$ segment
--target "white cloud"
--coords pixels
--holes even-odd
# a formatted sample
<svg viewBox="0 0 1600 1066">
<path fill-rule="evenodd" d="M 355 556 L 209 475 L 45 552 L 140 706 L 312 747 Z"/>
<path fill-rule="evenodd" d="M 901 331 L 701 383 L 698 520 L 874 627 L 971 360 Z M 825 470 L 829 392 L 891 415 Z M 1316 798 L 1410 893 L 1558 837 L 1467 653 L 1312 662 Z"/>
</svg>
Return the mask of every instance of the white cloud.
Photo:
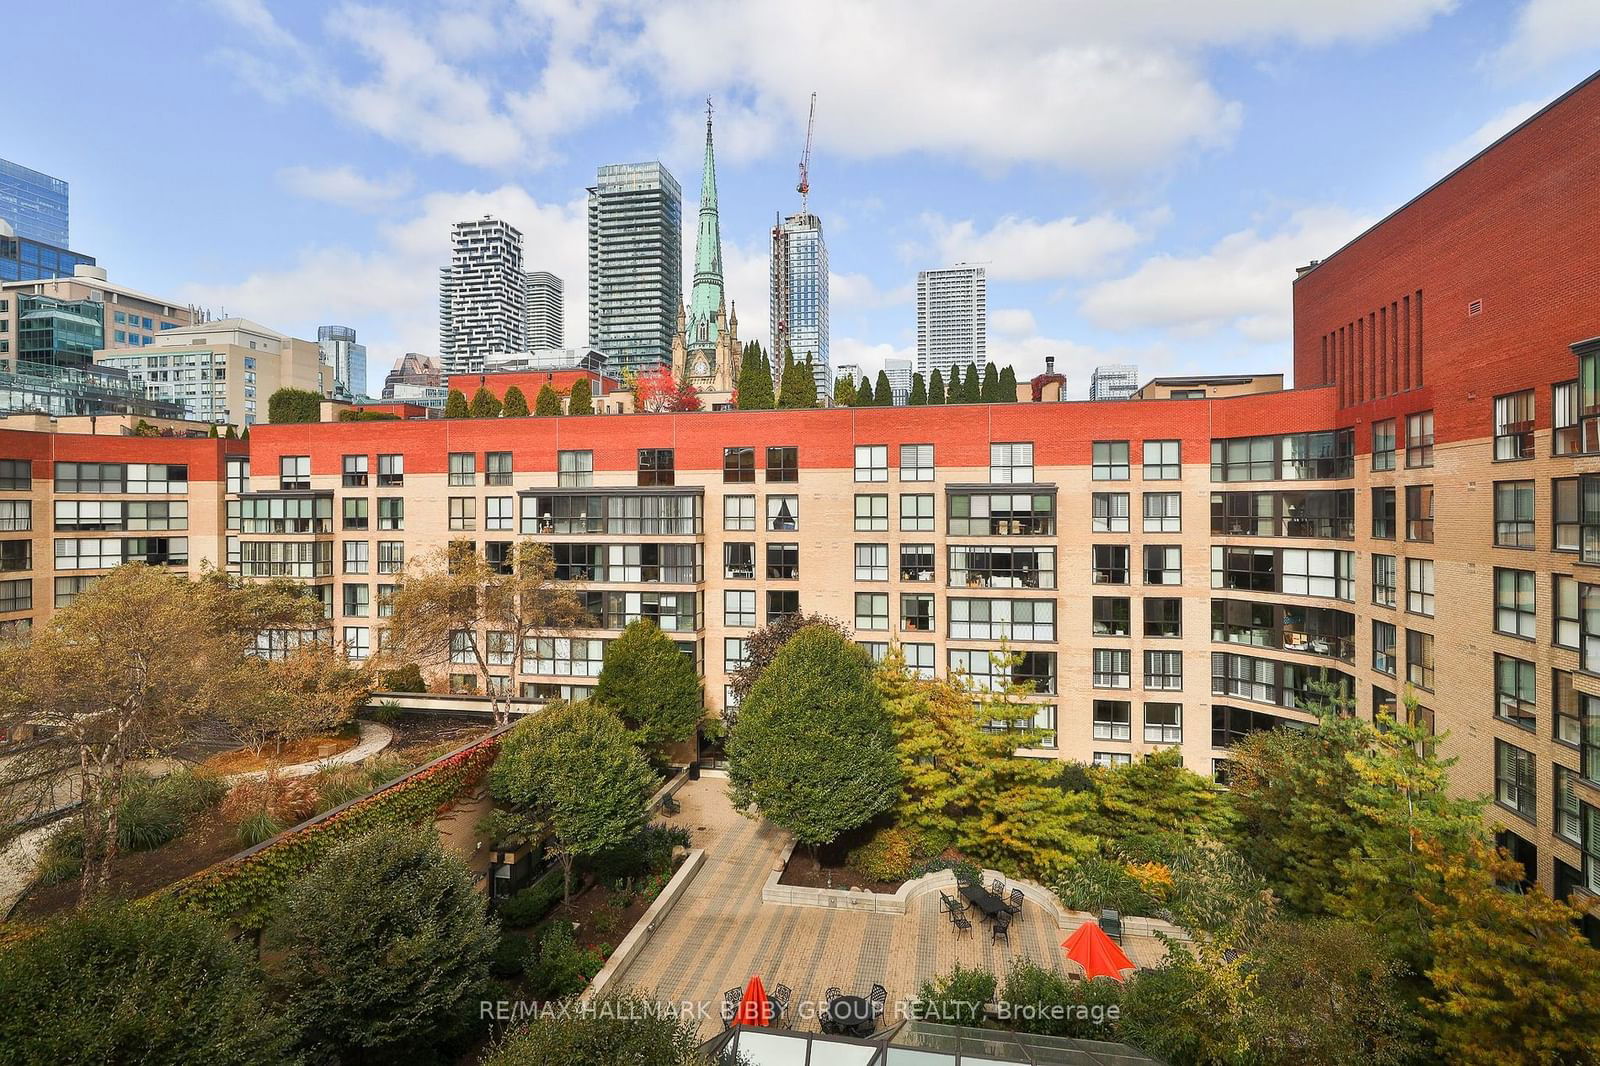
<svg viewBox="0 0 1600 1066">
<path fill-rule="evenodd" d="M 1033 312 L 1027 309 L 998 308 L 989 310 L 988 319 L 991 335 L 1013 338 L 1026 337 L 1036 334 L 1038 327 Z"/>
<path fill-rule="evenodd" d="M 1591 0 L 1528 0 L 1517 16 L 1509 39 L 1492 57 L 1493 63 L 1502 73 L 1517 74 L 1537 72 L 1548 65 L 1578 52 L 1600 47 L 1600 5 Z"/>
<path fill-rule="evenodd" d="M 374 210 L 396 200 L 410 190 L 412 181 L 409 175 L 399 174 L 383 178 L 367 178 L 348 166 L 320 169 L 303 166 L 290 166 L 279 171 L 278 178 L 288 191 L 305 198 L 323 201 L 357 210 Z"/>
<path fill-rule="evenodd" d="M 883 289 L 872 279 L 864 274 L 856 273 L 842 274 L 830 271 L 829 280 L 829 299 L 830 311 L 872 310 L 909 304 L 914 299 L 915 288 L 913 283 L 908 282 L 891 289 Z"/>
<path fill-rule="evenodd" d="M 1253 341 L 1284 341 L 1291 336 L 1290 286 L 1296 269 L 1312 259 L 1329 255 L 1358 234 L 1372 221 L 1335 206 L 1297 210 L 1276 232 L 1264 233 L 1255 228 L 1230 233 L 1200 255 L 1161 254 L 1149 258 L 1129 275 L 1090 286 L 1082 298 L 1081 311 L 1094 325 L 1117 330 L 1158 328 L 1196 335 L 1231 326 Z"/>
<path fill-rule="evenodd" d="M 1108 263 L 1146 238 L 1132 223 L 1105 214 L 1082 219 L 1070 216 L 1044 221 L 1006 216 L 981 233 L 970 219 L 951 223 L 938 215 L 925 215 L 921 222 L 930 231 L 934 252 L 941 264 L 967 263 L 984 264 L 990 280 L 1025 281 L 1079 277 L 1106 270 Z"/>
<path fill-rule="evenodd" d="M 1429 157 L 1425 164 L 1432 177 L 1441 177 L 1466 161 L 1510 131 L 1548 103 L 1548 100 L 1526 100 L 1511 105 L 1489 119 L 1465 137 Z"/>
</svg>

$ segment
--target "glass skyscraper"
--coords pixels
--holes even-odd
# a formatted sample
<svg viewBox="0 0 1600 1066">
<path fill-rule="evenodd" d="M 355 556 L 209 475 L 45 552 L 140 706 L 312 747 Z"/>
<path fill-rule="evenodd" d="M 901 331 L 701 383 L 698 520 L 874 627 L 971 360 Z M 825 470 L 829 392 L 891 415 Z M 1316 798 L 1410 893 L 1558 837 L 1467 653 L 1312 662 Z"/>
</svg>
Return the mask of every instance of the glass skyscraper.
<svg viewBox="0 0 1600 1066">
<path fill-rule="evenodd" d="M 678 316 L 682 310 L 682 193 L 676 178 L 659 162 L 607 165 L 598 168 L 596 185 L 588 190 L 589 346 L 606 354 L 614 371 L 639 371 L 670 363 Z"/>
<path fill-rule="evenodd" d="M 342 399 L 352 399 L 366 395 L 367 387 L 366 348 L 357 342 L 357 334 L 353 328 L 337 325 L 325 325 L 318 328 L 318 339 L 321 363 L 331 371 L 324 380 L 331 379 L 335 397 Z"/>
<path fill-rule="evenodd" d="M 0 218 L 9 224 L 14 236 L 62 249 L 69 246 L 68 182 L 0 158 Z"/>
<path fill-rule="evenodd" d="M 829 349 L 829 263 L 820 220 L 816 215 L 795 213 L 774 226 L 770 266 L 770 356 L 775 377 L 780 373 L 785 347 L 792 351 L 797 362 L 812 358 L 814 379 L 819 395 L 828 394 L 831 380 Z"/>
</svg>

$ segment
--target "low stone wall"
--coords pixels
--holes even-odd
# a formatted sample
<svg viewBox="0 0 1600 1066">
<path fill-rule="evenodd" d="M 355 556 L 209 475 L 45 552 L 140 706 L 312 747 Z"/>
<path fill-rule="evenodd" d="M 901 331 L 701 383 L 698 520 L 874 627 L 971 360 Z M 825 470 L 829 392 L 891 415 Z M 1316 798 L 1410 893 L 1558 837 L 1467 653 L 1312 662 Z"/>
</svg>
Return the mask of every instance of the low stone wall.
<svg viewBox="0 0 1600 1066">
<path fill-rule="evenodd" d="M 614 979 L 627 968 L 653 937 L 656 930 L 682 896 L 704 863 L 705 853 L 703 849 L 691 849 L 683 863 L 633 928 L 624 938 L 591 983 L 581 999 L 587 1003 L 603 994 Z"/>
</svg>

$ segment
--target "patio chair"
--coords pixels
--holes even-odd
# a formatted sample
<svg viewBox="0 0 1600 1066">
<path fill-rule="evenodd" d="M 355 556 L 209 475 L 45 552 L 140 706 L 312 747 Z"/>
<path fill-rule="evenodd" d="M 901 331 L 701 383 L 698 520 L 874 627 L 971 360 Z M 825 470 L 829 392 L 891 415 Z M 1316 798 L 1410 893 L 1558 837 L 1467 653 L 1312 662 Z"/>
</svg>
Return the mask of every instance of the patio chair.
<svg viewBox="0 0 1600 1066">
<path fill-rule="evenodd" d="M 991 930 L 991 943 L 1000 940 L 1005 940 L 1009 947 L 1009 921 L 997 919 L 992 925 Z"/>
<path fill-rule="evenodd" d="M 1023 913 L 1024 898 L 1021 889 L 1013 887 L 1009 897 L 1008 908 L 1013 916 L 1013 921 L 1020 921 L 1022 917 Z"/>
<path fill-rule="evenodd" d="M 778 1011 L 777 1021 L 782 1021 L 788 1014 L 793 991 L 785 984 L 777 983 L 771 995 L 772 1001 L 776 1004 Z"/>
<path fill-rule="evenodd" d="M 1003 899 L 1005 895 L 1005 887 L 1003 881 L 996 877 L 992 882 L 990 888 L 991 893 L 998 898 Z"/>
<path fill-rule="evenodd" d="M 824 1000 L 826 1004 L 831 1004 L 843 994 L 838 986 L 832 986 L 827 988 L 824 994 Z"/>
<path fill-rule="evenodd" d="M 964 933 L 970 936 L 973 926 L 971 921 L 965 917 L 952 912 L 951 916 L 953 925 L 958 936 Z"/>
<path fill-rule="evenodd" d="M 721 1009 L 721 1014 L 725 1030 L 731 1028 L 736 1016 L 741 993 L 741 989 L 729 989 L 725 993 Z"/>
<path fill-rule="evenodd" d="M 880 984 L 874 984 L 868 997 L 871 1008 L 872 1018 L 877 1019 L 883 1016 L 887 998 L 887 990 Z"/>
<path fill-rule="evenodd" d="M 1120 942 L 1123 934 L 1123 926 L 1119 911 L 1112 909 L 1102 909 L 1098 923 L 1100 927 L 1113 941 Z"/>
</svg>

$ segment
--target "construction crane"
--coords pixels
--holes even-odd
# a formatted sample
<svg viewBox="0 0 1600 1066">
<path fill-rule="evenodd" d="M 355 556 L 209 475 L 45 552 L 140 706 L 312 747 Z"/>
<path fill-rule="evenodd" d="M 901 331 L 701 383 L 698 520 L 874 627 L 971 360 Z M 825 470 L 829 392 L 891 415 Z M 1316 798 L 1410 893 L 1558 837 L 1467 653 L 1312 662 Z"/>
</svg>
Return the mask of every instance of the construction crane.
<svg viewBox="0 0 1600 1066">
<path fill-rule="evenodd" d="M 808 172 L 815 116 L 816 95 L 814 91 L 811 95 L 810 108 L 804 150 L 799 166 L 799 175 L 796 190 L 801 194 L 801 216 L 808 214 L 809 176 Z"/>
</svg>

